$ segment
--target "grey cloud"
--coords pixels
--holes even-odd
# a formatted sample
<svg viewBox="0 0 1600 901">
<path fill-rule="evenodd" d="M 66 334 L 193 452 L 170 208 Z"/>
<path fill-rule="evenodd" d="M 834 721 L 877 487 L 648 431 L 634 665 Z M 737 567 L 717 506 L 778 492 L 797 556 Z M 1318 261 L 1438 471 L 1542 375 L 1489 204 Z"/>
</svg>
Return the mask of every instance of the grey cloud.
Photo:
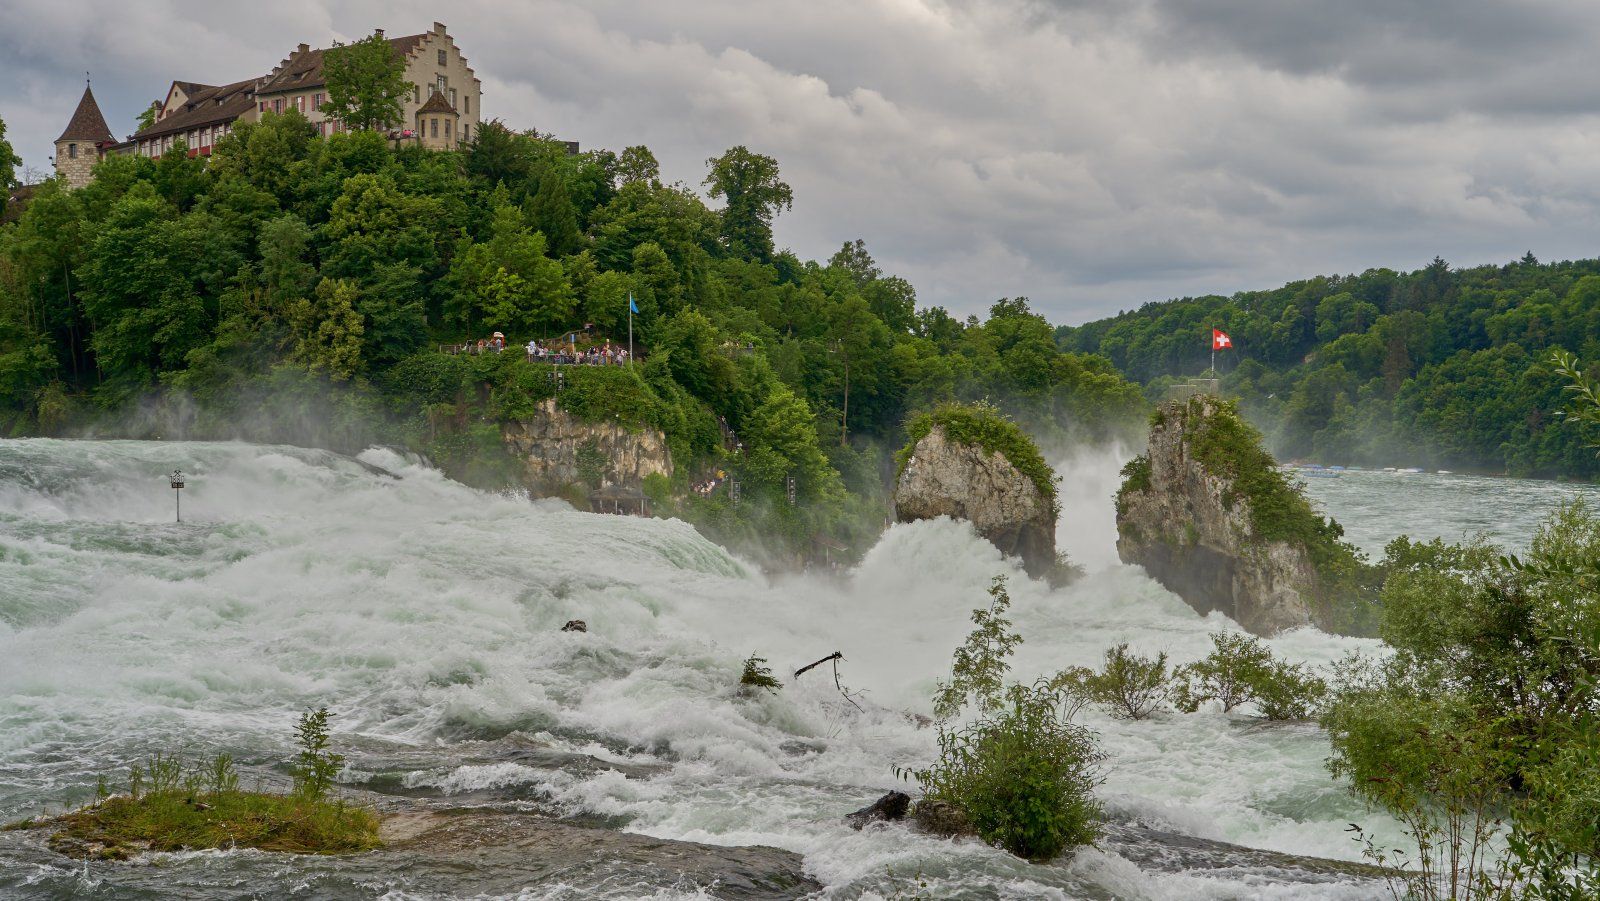
<svg viewBox="0 0 1600 901">
<path fill-rule="evenodd" d="M 29 164 L 42 165 L 91 65 L 104 110 L 118 132 L 173 78 L 225 81 L 268 69 L 295 43 L 361 35 L 378 24 L 399 33 L 445 19 L 485 82 L 484 111 L 517 127 L 535 127 L 595 147 L 652 146 L 667 177 L 698 185 L 706 159 L 737 143 L 778 157 L 798 204 L 777 221 L 778 239 L 808 258 L 826 258 L 845 239 L 864 238 L 885 269 L 911 279 L 922 301 L 978 313 L 997 297 L 1024 294 L 1057 321 L 1075 321 L 1160 298 L 1267 286 L 1312 274 L 1422 265 L 1436 253 L 1458 263 L 1507 260 L 1531 247 L 1542 259 L 1589 255 L 1600 218 L 1600 86 L 1582 77 L 1600 18 L 1587 4 L 1460 3 L 1445 16 L 1423 0 L 1328 2 L 1297 0 L 819 0 L 804 5 L 704 0 L 692 3 L 461 0 L 444 10 L 421 0 L 275 3 L 89 0 L 83 9 L 43 0 L 8 0 L 0 9 L 0 75 L 17 88 L 0 101 L 0 114 Z"/>
</svg>

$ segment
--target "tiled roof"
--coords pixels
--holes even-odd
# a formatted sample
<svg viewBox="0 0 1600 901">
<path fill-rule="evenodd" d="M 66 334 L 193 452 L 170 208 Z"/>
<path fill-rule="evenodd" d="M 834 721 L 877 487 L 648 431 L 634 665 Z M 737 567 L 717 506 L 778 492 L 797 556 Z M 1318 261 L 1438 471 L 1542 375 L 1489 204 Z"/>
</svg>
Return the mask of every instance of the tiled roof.
<svg viewBox="0 0 1600 901">
<path fill-rule="evenodd" d="M 90 87 L 86 85 L 85 91 L 66 128 L 57 141 L 72 141 L 89 143 L 114 142 L 114 138 L 95 100 Z"/>
<path fill-rule="evenodd" d="M 276 73 L 268 78 L 257 93 L 264 94 L 322 86 L 326 84 L 323 72 L 323 60 L 326 50 L 321 48 L 298 51 L 285 60 Z M 417 49 L 428 35 L 427 33 L 387 39 L 397 57 L 403 58 Z"/>
<path fill-rule="evenodd" d="M 435 91 L 429 98 L 417 111 L 417 115 L 428 113 L 446 113 L 457 116 L 457 112 L 447 99 L 445 93 Z"/>
<path fill-rule="evenodd" d="M 231 122 L 254 107 L 256 102 L 252 92 L 258 79 L 248 79 L 219 87 L 195 86 L 202 89 L 190 95 L 180 109 L 171 112 L 148 128 L 135 133 L 134 139 L 146 139 L 159 137 L 196 128 Z"/>
</svg>

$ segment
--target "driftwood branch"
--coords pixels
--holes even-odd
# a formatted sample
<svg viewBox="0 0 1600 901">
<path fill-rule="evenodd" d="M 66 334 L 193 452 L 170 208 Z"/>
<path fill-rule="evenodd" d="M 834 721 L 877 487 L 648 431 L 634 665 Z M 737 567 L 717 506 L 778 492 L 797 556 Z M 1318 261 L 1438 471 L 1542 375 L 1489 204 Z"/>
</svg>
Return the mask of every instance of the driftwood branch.
<svg viewBox="0 0 1600 901">
<path fill-rule="evenodd" d="M 808 671 L 824 663 L 831 661 L 842 659 L 842 653 L 837 651 L 830 655 L 798 669 L 794 673 L 794 677 L 796 678 Z"/>
</svg>

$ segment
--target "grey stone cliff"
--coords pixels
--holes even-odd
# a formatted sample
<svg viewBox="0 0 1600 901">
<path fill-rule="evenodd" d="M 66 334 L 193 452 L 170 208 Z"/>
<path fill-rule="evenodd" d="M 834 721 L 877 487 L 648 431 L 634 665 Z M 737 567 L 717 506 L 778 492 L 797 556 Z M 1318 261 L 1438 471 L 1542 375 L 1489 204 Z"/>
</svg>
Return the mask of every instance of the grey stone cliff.
<svg viewBox="0 0 1600 901">
<path fill-rule="evenodd" d="M 561 496 L 567 487 L 598 475 L 601 487 L 616 485 L 639 488 L 646 476 L 655 473 L 671 478 L 674 466 L 665 436 L 657 430 L 630 426 L 620 422 L 590 422 L 577 418 L 558 407 L 553 399 L 542 402 L 536 416 L 503 424 L 502 439 L 521 465 L 521 481 L 535 496 Z"/>
<path fill-rule="evenodd" d="M 1312 623 L 1319 576 L 1306 549 L 1283 541 L 1263 542 L 1253 537 L 1249 500 L 1233 494 L 1229 478 L 1211 472 L 1189 452 L 1188 434 L 1203 418 L 1218 414 L 1218 402 L 1210 397 L 1167 406 L 1149 436 L 1147 483 L 1140 491 L 1128 484 L 1117 498 L 1118 553 L 1124 563 L 1137 564 L 1200 613 L 1220 611 L 1254 634 L 1266 636 Z"/>
<path fill-rule="evenodd" d="M 1051 502 L 1032 481 L 999 453 L 949 440 L 941 426 L 936 425 L 915 447 L 897 481 L 894 497 L 897 521 L 910 522 L 943 516 L 970 521 L 978 533 L 1008 555 L 1019 557 L 1031 576 L 1052 575 L 1056 562 L 1055 533 L 1056 513 Z"/>
</svg>

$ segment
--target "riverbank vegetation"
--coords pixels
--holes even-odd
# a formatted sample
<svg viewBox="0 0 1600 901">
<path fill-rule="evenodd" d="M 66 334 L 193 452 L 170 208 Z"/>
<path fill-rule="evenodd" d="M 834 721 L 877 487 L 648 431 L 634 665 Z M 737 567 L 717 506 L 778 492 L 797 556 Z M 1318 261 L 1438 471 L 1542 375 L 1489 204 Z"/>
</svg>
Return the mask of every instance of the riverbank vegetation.
<svg viewBox="0 0 1600 901">
<path fill-rule="evenodd" d="M 37 187 L 13 223 L 0 228 L 0 434 L 242 438 L 356 450 L 381 442 L 424 452 L 455 477 L 489 489 L 513 484 L 518 474 L 498 441 L 500 428 L 549 398 L 576 416 L 662 430 L 677 464 L 663 512 L 691 519 L 720 540 L 793 556 L 821 535 L 853 548 L 881 529 L 888 477 L 908 417 L 946 402 L 988 399 L 1047 441 L 1131 437 L 1146 409 L 1139 391 L 1100 356 L 1059 350 L 1051 326 L 1020 297 L 995 300 L 983 320 L 918 305 L 913 285 L 880 269 L 861 240 L 850 240 L 826 261 L 805 261 L 773 244 L 772 222 L 797 199 L 773 159 L 739 146 L 709 161 L 701 186 L 669 181 L 645 146 L 572 153 L 564 142 L 486 122 L 471 145 L 444 153 L 391 145 L 378 133 L 359 131 L 324 137 L 293 111 L 238 126 L 207 158 L 114 156 L 99 164 L 93 184 L 73 192 L 54 180 Z M 518 351 L 527 340 L 626 343 L 631 327 L 640 363 L 626 367 L 535 365 Z M 440 352 L 499 330 L 508 336 L 508 351 L 479 358 Z M 721 471 L 717 491 L 702 497 L 687 489 Z"/>
<path fill-rule="evenodd" d="M 1565 380 L 1549 362 L 1550 350 L 1561 349 L 1589 358 L 1600 356 L 1600 259 L 1539 263 L 1531 254 L 1506 265 L 1453 268 L 1440 258 L 1413 273 L 1374 268 L 1358 275 L 1316 277 L 1274 289 L 1152 302 L 1107 319 L 1056 330 L 1063 349 L 1103 355 L 1160 401 L 1171 386 L 1207 369 L 1211 327 L 1227 331 L 1235 347 L 1217 355 L 1223 393 L 1240 398 L 1241 411 L 1266 434 L 1277 457 L 1366 466 L 1417 466 L 1541 477 L 1600 478 L 1600 463 L 1587 447 L 1586 435 L 1558 427 Z"/>
<path fill-rule="evenodd" d="M 56 831 L 49 840 L 52 848 L 69 855 L 121 860 L 145 850 L 168 851 L 239 848 L 306 854 L 349 853 L 379 848 L 378 819 L 371 811 L 328 797 L 343 758 L 328 750 L 328 712 L 321 710 L 303 715 L 296 728 L 300 751 L 292 768 L 295 783 L 288 794 L 242 789 L 231 757 L 223 753 L 200 765 L 186 764 L 180 757 L 160 752 L 130 769 L 126 793 L 111 794 L 103 780 L 97 802 L 47 822 Z"/>
</svg>

